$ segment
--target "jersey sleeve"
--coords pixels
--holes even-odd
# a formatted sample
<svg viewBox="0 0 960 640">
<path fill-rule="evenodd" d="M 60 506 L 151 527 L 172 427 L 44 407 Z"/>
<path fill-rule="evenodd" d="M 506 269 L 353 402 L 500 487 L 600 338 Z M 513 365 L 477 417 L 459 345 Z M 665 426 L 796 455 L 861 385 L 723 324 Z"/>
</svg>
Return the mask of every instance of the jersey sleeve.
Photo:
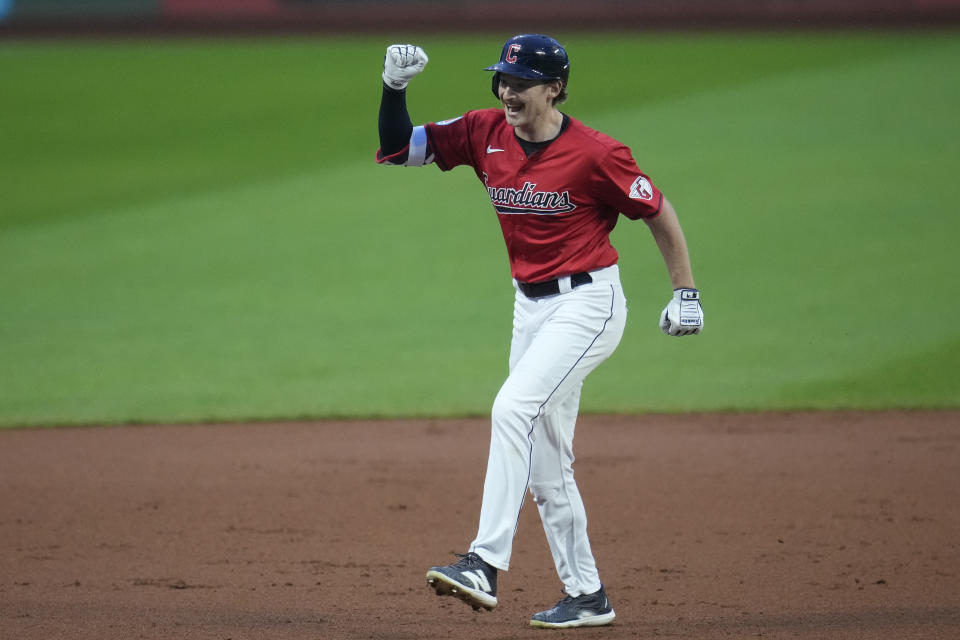
<svg viewBox="0 0 960 640">
<path fill-rule="evenodd" d="M 431 150 L 434 154 L 434 160 L 440 169 L 446 171 L 461 165 L 474 165 L 473 136 L 473 129 L 474 119 L 473 112 L 468 112 L 462 116 L 425 125 L 428 143 Z"/>
<path fill-rule="evenodd" d="M 626 146 L 617 144 L 607 156 L 601 159 L 597 168 L 594 187 L 599 199 L 631 219 L 653 218 L 660 213 L 663 197 L 660 191 L 638 167 L 630 151 Z"/>
<path fill-rule="evenodd" d="M 400 149 L 391 154 L 385 154 L 382 149 L 377 149 L 376 160 L 378 164 L 387 164 L 409 166 L 423 166 L 434 162 L 434 156 L 428 143 L 425 126 L 413 127 L 408 143 Z"/>
</svg>

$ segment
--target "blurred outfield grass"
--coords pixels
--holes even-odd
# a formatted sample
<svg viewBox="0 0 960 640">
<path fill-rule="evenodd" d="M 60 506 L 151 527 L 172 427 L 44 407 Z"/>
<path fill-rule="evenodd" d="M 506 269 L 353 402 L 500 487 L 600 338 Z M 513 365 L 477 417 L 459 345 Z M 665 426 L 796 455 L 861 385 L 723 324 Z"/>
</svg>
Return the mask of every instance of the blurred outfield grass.
<svg viewBox="0 0 960 640">
<path fill-rule="evenodd" d="M 329 417 L 483 415 L 505 375 L 513 295 L 499 225 L 473 172 L 379 167 L 373 163 L 383 47 L 398 38 L 418 41 L 432 57 L 426 72 L 414 82 L 408 101 L 414 122 L 442 119 L 494 103 L 483 67 L 495 60 L 505 35 L 0 43 L 0 181 L 0 426 Z M 623 35 L 557 34 L 572 55 L 571 96 L 563 110 L 632 146 L 639 164 L 673 200 L 685 227 L 706 312 L 706 333 L 695 338 L 667 339 L 655 326 L 671 288 L 646 226 L 623 219 L 614 234 L 632 315 L 620 350 L 586 382 L 584 412 L 959 407 L 960 336 L 956 252 L 960 172 L 960 38 L 952 32 Z"/>
</svg>

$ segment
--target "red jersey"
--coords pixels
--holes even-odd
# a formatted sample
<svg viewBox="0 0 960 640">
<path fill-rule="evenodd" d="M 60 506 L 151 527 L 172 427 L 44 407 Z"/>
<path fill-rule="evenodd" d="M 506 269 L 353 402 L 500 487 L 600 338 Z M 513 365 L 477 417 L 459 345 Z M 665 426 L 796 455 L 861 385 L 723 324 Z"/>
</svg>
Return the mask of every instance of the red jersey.
<svg viewBox="0 0 960 640">
<path fill-rule="evenodd" d="M 513 277 L 521 282 L 538 282 L 576 273 L 607 267 L 617 263 L 618 255 L 609 238 L 621 212 L 631 219 L 650 218 L 659 214 L 663 195 L 638 168 L 629 149 L 621 143 L 571 118 L 565 130 L 544 149 L 527 157 L 516 138 L 513 127 L 507 124 L 502 108 L 469 111 L 459 118 L 425 125 L 429 148 L 437 165 L 445 172 L 459 165 L 470 165 L 484 184 L 498 216 L 505 239 Z"/>
</svg>

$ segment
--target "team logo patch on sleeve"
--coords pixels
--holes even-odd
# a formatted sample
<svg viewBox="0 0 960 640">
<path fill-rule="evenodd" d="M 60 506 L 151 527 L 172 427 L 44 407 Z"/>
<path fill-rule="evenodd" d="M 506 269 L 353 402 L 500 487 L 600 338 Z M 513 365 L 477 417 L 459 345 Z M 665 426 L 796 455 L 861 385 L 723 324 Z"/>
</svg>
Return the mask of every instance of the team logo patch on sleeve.
<svg viewBox="0 0 960 640">
<path fill-rule="evenodd" d="M 647 178 L 643 176 L 639 176 L 632 184 L 630 190 L 629 197 L 633 199 L 650 200 L 653 198 L 653 187 Z"/>
</svg>

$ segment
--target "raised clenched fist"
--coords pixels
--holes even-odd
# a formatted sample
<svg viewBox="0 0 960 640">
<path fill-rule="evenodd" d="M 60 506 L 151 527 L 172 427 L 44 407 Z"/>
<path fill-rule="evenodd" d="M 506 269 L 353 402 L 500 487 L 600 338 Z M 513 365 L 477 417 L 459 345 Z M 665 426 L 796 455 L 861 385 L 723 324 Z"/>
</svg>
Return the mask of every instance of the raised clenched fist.
<svg viewBox="0 0 960 640">
<path fill-rule="evenodd" d="M 404 90 L 412 78 L 422 72 L 428 61 L 425 51 L 416 45 L 408 44 L 394 44 L 387 47 L 384 63 L 383 80 L 388 86 L 396 90 Z"/>
</svg>

